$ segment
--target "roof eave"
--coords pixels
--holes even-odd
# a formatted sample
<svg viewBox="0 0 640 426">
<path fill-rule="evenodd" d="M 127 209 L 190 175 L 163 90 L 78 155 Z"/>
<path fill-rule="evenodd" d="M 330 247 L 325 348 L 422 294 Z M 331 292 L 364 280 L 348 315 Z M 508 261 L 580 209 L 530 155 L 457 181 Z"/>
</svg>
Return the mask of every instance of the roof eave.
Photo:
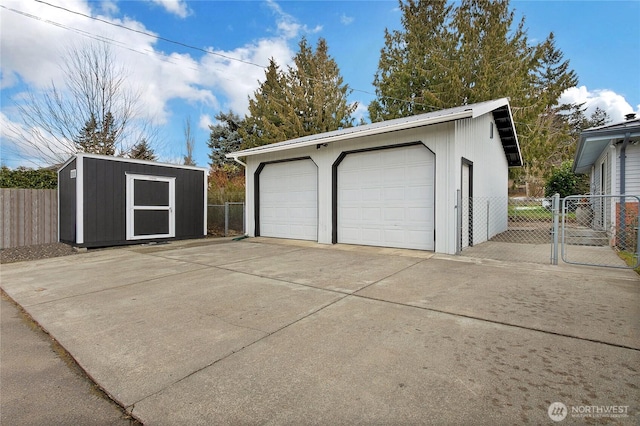
<svg viewBox="0 0 640 426">
<path fill-rule="evenodd" d="M 146 160 L 144 160 L 127 158 L 123 157 L 89 153 L 83 153 L 74 154 L 66 161 L 62 164 L 58 170 L 62 169 L 75 159 L 82 161 L 83 158 L 88 158 L 112 161 L 150 165 L 193 170 L 208 172 L 208 168 L 196 166 L 191 166 Z"/>
<path fill-rule="evenodd" d="M 331 143 L 340 141 L 410 129 L 448 122 L 460 119 L 473 117 L 473 110 L 469 109 L 456 113 L 433 117 L 428 119 L 397 123 L 384 127 L 373 127 L 365 128 L 361 131 L 351 132 L 341 132 L 324 134 L 320 134 L 303 142 L 297 143 L 289 143 L 285 145 L 276 144 L 268 145 L 262 147 L 239 151 L 227 154 L 226 157 L 231 159 L 280 151 L 297 148 L 312 146 L 322 143 Z"/>
</svg>

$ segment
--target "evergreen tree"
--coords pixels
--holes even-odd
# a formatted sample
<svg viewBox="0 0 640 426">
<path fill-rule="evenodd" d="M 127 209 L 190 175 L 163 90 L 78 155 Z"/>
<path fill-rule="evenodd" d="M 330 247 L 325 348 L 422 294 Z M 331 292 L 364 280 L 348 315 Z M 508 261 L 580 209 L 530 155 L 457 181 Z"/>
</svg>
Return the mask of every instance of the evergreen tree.
<svg viewBox="0 0 640 426">
<path fill-rule="evenodd" d="M 232 160 L 226 159 L 226 154 L 240 149 L 242 145 L 242 139 L 240 135 L 240 129 L 245 125 L 243 120 L 231 110 L 227 113 L 220 112 L 215 117 L 219 124 L 210 125 L 210 135 L 207 144 L 210 149 L 209 157 L 211 161 L 211 169 L 215 170 L 224 168 L 236 170 L 236 163 Z"/>
<path fill-rule="evenodd" d="M 102 123 L 98 123 L 94 114 L 91 114 L 89 120 L 87 120 L 80 133 L 74 140 L 77 150 L 88 153 L 107 155 L 115 155 L 116 151 L 116 147 L 117 131 L 114 127 L 113 115 L 107 112 Z"/>
<path fill-rule="evenodd" d="M 254 97 L 249 100 L 249 115 L 246 116 L 244 125 L 240 132 L 243 143 L 242 148 L 244 149 L 276 142 L 288 139 L 285 123 L 295 117 L 292 106 L 287 98 L 286 87 L 286 78 L 272 57 L 265 72 L 265 80 L 254 93 Z"/>
<path fill-rule="evenodd" d="M 97 142 L 100 153 L 106 155 L 115 155 L 116 151 L 116 146 L 117 130 L 115 126 L 114 118 L 111 112 L 107 112 L 102 123 L 101 129 L 98 133 L 98 138 Z M 145 139 L 143 139 L 144 143 L 147 143 Z"/>
<path fill-rule="evenodd" d="M 357 105 L 348 105 L 347 98 L 350 90 L 341 77 L 336 61 L 328 55 L 328 47 L 325 39 L 320 39 L 314 52 L 304 37 L 299 44 L 299 51 L 294 58 L 295 67 L 288 67 L 287 72 L 283 72 L 272 58 L 265 72 L 265 80 L 254 93 L 254 97 L 249 100 L 249 114 L 245 119 L 245 124 L 239 133 L 243 141 L 243 149 L 352 126 L 354 121 L 351 116 Z"/>
<path fill-rule="evenodd" d="M 447 98 L 453 85 L 460 82 L 453 77 L 455 62 L 452 57 L 455 46 L 454 36 L 449 29 L 449 24 L 452 17 L 452 7 L 444 1 L 432 1 L 409 0 L 398 4 L 402 13 L 401 22 L 404 30 L 385 31 L 385 45 L 381 51 L 378 68 L 373 81 L 378 98 L 369 104 L 369 114 L 372 122 L 408 116 L 448 107 L 452 104 Z"/>
<path fill-rule="evenodd" d="M 527 180 L 535 180 L 541 183 L 553 164 L 559 164 L 572 154 L 571 124 L 567 117 L 573 106 L 557 105 L 560 95 L 567 89 L 577 84 L 577 78 L 555 43 L 555 38 L 552 33 L 543 43 L 531 44 L 527 36 L 524 18 L 517 22 L 508 1 L 478 0 L 462 0 L 460 4 L 422 0 L 400 0 L 403 29 L 399 31 L 385 31 L 385 46 L 382 50 L 378 69 L 373 83 L 376 88 L 377 99 L 370 104 L 369 112 L 372 122 L 505 97 L 509 98 L 525 162 L 524 175 Z"/>
<path fill-rule="evenodd" d="M 538 91 L 536 95 L 544 105 L 555 105 L 562 94 L 565 90 L 578 84 L 578 78 L 574 70 L 569 68 L 569 61 L 564 59 L 564 54 L 556 47 L 555 36 L 552 31 L 543 44 L 539 46 L 539 65 L 536 70 Z M 571 105 L 559 105 L 561 111 L 566 111 L 571 109 Z"/>
<path fill-rule="evenodd" d="M 95 117 L 92 113 L 90 117 L 85 123 L 78 136 L 73 140 L 76 146 L 78 151 L 83 152 L 92 153 L 97 151 L 96 135 L 97 131 L 97 125 Z"/>
<path fill-rule="evenodd" d="M 530 72 L 536 64 L 535 49 L 529 46 L 524 27 L 524 18 L 514 27 L 514 13 L 510 10 L 508 1 L 476 0 L 463 0 L 461 4 L 455 11 L 451 29 L 456 37 L 457 48 L 453 58 L 456 65 L 456 73 L 454 77 L 457 81 L 453 88 L 448 106 L 454 106 L 485 101 L 502 97 L 510 97 L 513 103 L 519 106 L 527 97 L 531 83 Z"/>
<path fill-rule="evenodd" d="M 583 129 L 603 126 L 611 122 L 611 119 L 607 112 L 599 107 L 596 108 L 585 124 L 585 126 Z"/>
<path fill-rule="evenodd" d="M 305 37 L 299 42 L 299 51 L 294 58 L 295 67 L 289 67 L 287 76 L 288 88 L 291 93 L 290 98 L 294 112 L 291 122 L 293 137 L 297 137 L 327 132 L 353 126 L 351 114 L 355 111 L 356 104 L 349 105 L 347 97 L 351 91 L 345 83 L 340 73 L 337 63 L 329 55 L 326 40 L 320 38 L 314 53 L 308 44 Z"/>
<path fill-rule="evenodd" d="M 157 157 L 153 149 L 151 148 L 146 139 L 143 139 L 133 146 L 129 154 L 129 158 L 152 161 L 156 161 Z"/>
<path fill-rule="evenodd" d="M 537 64 L 533 71 L 533 83 L 531 100 L 536 101 L 531 103 L 528 112 L 523 112 L 518 116 L 529 126 L 520 126 L 518 130 L 521 147 L 525 163 L 523 172 L 527 181 L 548 177 L 552 170 L 573 157 L 577 136 L 574 130 L 576 117 L 574 113 L 580 108 L 576 105 L 557 104 L 562 93 L 569 88 L 577 85 L 578 80 L 574 71 L 569 68 L 569 61 L 564 59 L 563 53 L 556 47 L 554 34 L 552 32 L 544 43 L 540 44 L 537 48 Z"/>
</svg>

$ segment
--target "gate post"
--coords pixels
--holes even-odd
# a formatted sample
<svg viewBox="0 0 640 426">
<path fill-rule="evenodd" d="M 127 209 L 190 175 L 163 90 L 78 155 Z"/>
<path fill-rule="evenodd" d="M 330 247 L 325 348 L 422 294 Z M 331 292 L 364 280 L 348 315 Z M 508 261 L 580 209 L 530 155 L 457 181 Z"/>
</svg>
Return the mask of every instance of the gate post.
<svg viewBox="0 0 640 426">
<path fill-rule="evenodd" d="M 553 225 L 552 232 L 551 230 L 552 236 L 551 261 L 551 265 L 557 265 L 558 263 L 559 222 L 560 204 L 560 196 L 557 192 L 552 199 Z"/>
<path fill-rule="evenodd" d="M 456 229 L 456 255 L 460 255 L 462 248 L 462 237 L 463 239 L 462 232 L 462 194 L 461 190 L 457 190 L 456 193 Z"/>
<path fill-rule="evenodd" d="M 227 237 L 229 233 L 229 202 L 225 202 L 224 207 L 224 213 L 225 217 L 224 222 L 225 225 L 224 236 Z"/>
</svg>

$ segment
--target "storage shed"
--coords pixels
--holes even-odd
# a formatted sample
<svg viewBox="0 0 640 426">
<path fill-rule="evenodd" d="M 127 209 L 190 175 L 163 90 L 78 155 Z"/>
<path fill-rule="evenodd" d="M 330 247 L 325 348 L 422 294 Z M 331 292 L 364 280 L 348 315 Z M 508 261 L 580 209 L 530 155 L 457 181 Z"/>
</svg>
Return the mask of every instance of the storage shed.
<svg viewBox="0 0 640 426">
<path fill-rule="evenodd" d="M 160 163 L 117 157 L 88 154 L 76 154 L 61 166 L 58 172 L 59 241 L 82 247 L 102 247 L 137 243 L 145 241 L 164 241 L 174 239 L 201 238 L 207 234 L 207 169 L 203 168 Z"/>
<path fill-rule="evenodd" d="M 454 254 L 466 245 L 477 244 L 507 229 L 508 168 L 522 165 L 522 159 L 508 99 L 499 99 L 435 112 L 328 132 L 235 152 L 227 156 L 246 165 L 247 235 L 310 240 L 328 244 L 341 243 L 417 249 Z M 462 199 L 470 197 L 492 198 L 495 207 L 490 220 L 473 217 L 473 202 L 463 206 Z M 475 232 L 484 227 L 486 232 Z"/>
</svg>

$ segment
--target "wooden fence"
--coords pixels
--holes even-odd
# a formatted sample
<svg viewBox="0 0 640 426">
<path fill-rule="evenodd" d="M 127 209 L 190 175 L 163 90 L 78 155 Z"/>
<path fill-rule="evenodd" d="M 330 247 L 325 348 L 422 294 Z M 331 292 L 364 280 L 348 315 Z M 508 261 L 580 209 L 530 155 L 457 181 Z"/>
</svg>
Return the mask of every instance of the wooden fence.
<svg viewBox="0 0 640 426">
<path fill-rule="evenodd" d="M 1 226 L 0 249 L 57 242 L 58 238 L 58 202 L 57 189 L 16 189 L 0 188 L 0 220 Z"/>
</svg>

